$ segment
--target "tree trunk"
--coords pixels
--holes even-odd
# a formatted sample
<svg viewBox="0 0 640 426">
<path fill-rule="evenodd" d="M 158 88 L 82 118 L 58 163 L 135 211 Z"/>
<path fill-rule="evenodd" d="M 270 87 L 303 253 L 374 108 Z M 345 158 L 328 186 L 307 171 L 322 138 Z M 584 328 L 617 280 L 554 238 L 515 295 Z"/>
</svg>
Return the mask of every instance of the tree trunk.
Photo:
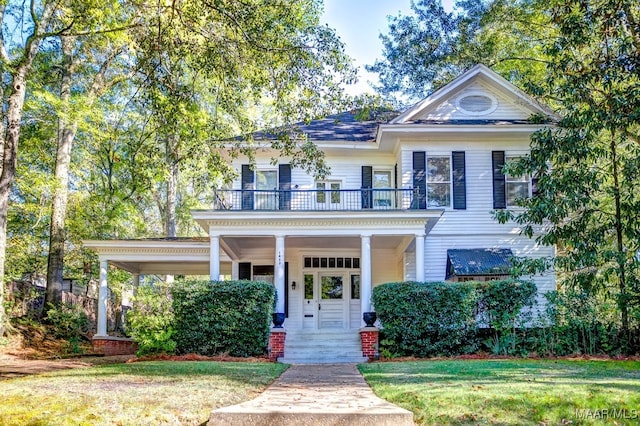
<svg viewBox="0 0 640 426">
<path fill-rule="evenodd" d="M 63 59 L 60 97 L 62 108 L 58 120 L 57 153 L 54 180 L 54 187 L 51 211 L 50 234 L 45 302 L 57 305 L 61 302 L 61 296 L 63 281 L 64 253 L 66 237 L 65 222 L 68 199 L 69 172 L 71 159 L 71 151 L 77 128 L 77 120 L 70 117 L 71 110 L 70 103 L 72 80 L 74 64 L 73 57 L 73 38 L 68 36 L 60 36 Z"/>
<path fill-rule="evenodd" d="M 42 35 L 48 26 L 58 4 L 48 1 L 43 7 L 40 20 L 34 22 L 33 32 L 28 35 L 23 54 L 21 58 L 14 62 L 16 70 L 11 73 L 12 93 L 6 101 L 6 128 L 2 136 L 2 170 L 0 174 L 0 336 L 4 335 L 6 326 L 6 314 L 4 309 L 5 271 L 5 266 L 7 242 L 7 220 L 9 197 L 15 177 L 18 147 L 26 89 L 27 76 L 40 45 Z M 11 62 L 3 47 L 0 52 L 4 64 Z M 4 4 L 0 9 L 2 18 L 4 18 Z M 31 2 L 32 10 L 36 9 Z M 3 95 L 3 105 L 5 100 Z"/>
<path fill-rule="evenodd" d="M 622 222 L 621 199 L 621 192 L 619 178 L 619 171 L 617 155 L 616 134 L 615 129 L 612 129 L 610 145 L 613 177 L 614 181 L 615 221 L 617 261 L 618 265 L 618 284 L 620 293 L 618 296 L 618 306 L 621 312 L 622 333 L 624 335 L 626 350 L 629 350 L 631 345 L 631 339 L 628 312 L 628 305 L 629 303 L 627 291 L 626 256 L 624 244 L 624 232 Z"/>
<path fill-rule="evenodd" d="M 177 237 L 176 224 L 177 198 L 179 172 L 178 149 L 178 137 L 175 135 L 169 135 L 167 142 L 166 154 L 167 162 L 169 169 L 169 177 L 167 183 L 167 187 L 165 213 L 165 233 L 166 237 Z"/>
<path fill-rule="evenodd" d="M 4 335 L 6 320 L 6 314 L 4 308 L 4 298 L 5 286 L 4 282 L 7 239 L 7 220 L 9 197 L 15 176 L 20 128 L 26 90 L 26 78 L 28 67 L 23 65 L 14 76 L 13 81 L 13 92 L 8 100 L 7 113 L 7 125 L 3 145 L 2 170 L 0 177 L 0 336 Z"/>
</svg>

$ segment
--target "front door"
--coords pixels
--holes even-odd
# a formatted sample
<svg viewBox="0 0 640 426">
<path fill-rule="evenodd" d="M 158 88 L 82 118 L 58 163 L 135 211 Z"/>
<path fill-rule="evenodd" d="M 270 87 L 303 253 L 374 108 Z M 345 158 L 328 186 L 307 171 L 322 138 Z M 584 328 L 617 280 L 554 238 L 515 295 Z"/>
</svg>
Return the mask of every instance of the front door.
<svg viewBox="0 0 640 426">
<path fill-rule="evenodd" d="M 314 274 L 305 274 L 304 328 L 335 329 L 342 329 L 346 328 L 348 317 L 347 301 L 350 299 L 348 293 L 349 288 L 346 284 L 348 275 L 341 272 L 334 273 L 330 272 L 322 272 Z"/>
<path fill-rule="evenodd" d="M 318 311 L 319 328 L 345 328 L 346 313 L 345 304 L 346 296 L 345 275 L 337 273 L 322 273 L 319 277 L 319 292 L 320 296 L 319 300 Z"/>
</svg>

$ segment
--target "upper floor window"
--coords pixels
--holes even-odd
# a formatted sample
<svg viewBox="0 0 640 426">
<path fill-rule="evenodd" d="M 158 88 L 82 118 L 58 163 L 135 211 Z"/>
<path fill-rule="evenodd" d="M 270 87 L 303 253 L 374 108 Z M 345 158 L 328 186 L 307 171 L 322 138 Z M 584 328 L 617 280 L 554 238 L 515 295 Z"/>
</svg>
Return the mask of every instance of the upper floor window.
<svg viewBox="0 0 640 426">
<path fill-rule="evenodd" d="M 258 192 L 255 193 L 255 208 L 258 209 L 273 210 L 277 209 L 278 203 L 276 190 L 278 189 L 278 174 L 277 170 L 256 170 L 255 175 L 255 188 Z M 269 191 L 267 192 L 259 192 L 261 191 Z"/>
<path fill-rule="evenodd" d="M 507 207 L 516 207 L 518 198 L 519 199 L 527 198 L 531 196 L 530 187 L 530 177 L 527 175 L 513 176 L 509 174 L 505 174 L 505 183 L 506 201 Z M 520 156 L 510 156 L 509 155 L 505 156 L 506 164 L 520 160 Z"/>
<path fill-rule="evenodd" d="M 315 195 L 316 199 L 316 203 L 319 208 L 323 206 L 328 207 L 331 205 L 335 205 L 340 204 L 341 200 L 340 191 L 341 187 L 341 183 L 336 181 L 317 181 L 316 184 L 316 191 Z"/>
<path fill-rule="evenodd" d="M 379 208 L 388 208 L 392 207 L 392 195 L 390 190 L 392 187 L 392 182 L 391 171 L 383 170 L 373 170 L 373 186 L 374 192 L 373 197 L 374 207 Z"/>
<path fill-rule="evenodd" d="M 449 156 L 432 156 L 427 158 L 427 177 L 426 181 L 427 203 L 428 208 L 451 207 L 451 160 Z"/>
</svg>

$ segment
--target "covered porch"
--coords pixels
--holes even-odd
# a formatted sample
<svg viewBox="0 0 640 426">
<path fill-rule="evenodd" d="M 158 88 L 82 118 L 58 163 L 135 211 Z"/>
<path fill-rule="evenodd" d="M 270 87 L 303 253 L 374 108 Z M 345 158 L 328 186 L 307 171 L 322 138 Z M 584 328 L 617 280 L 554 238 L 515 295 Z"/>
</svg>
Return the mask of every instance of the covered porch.
<svg viewBox="0 0 640 426">
<path fill-rule="evenodd" d="M 362 313 L 372 311 L 371 298 L 373 286 L 383 282 L 403 280 L 408 274 L 418 280 L 424 280 L 424 262 L 415 260 L 424 259 L 425 237 L 440 217 L 442 211 L 433 211 L 303 212 L 290 212 L 286 215 L 266 215 L 262 212 L 250 211 L 233 213 L 208 210 L 192 212 L 194 217 L 208 233 L 210 237 L 164 239 L 83 241 L 85 246 L 96 251 L 100 262 L 100 285 L 98 311 L 97 337 L 107 337 L 106 311 L 108 292 L 107 272 L 109 264 L 133 274 L 134 287 L 138 284 L 140 275 L 204 275 L 212 280 L 227 279 L 266 279 L 270 274 L 277 293 L 276 312 L 287 313 L 286 326 L 303 330 L 319 323 L 308 320 L 309 309 L 328 311 L 329 302 L 318 295 L 318 285 L 332 281 L 334 285 L 341 285 L 345 292 L 343 297 L 344 317 L 338 328 L 352 329 L 363 325 Z M 316 280 L 316 294 L 309 298 L 309 276 Z M 412 262 L 404 262 L 407 252 L 416 259 Z M 349 287 L 349 280 L 354 280 L 357 275 L 357 283 Z M 336 277 L 343 277 L 344 282 L 336 283 Z"/>
</svg>

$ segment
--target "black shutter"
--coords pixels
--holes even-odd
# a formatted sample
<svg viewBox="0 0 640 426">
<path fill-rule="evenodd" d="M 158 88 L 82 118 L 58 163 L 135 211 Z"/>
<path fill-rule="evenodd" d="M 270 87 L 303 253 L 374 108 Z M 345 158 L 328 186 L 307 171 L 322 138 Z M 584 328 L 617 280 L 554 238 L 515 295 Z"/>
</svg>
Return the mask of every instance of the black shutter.
<svg viewBox="0 0 640 426">
<path fill-rule="evenodd" d="M 279 210 L 290 210 L 291 206 L 291 192 L 291 168 L 290 164 L 280 164 L 279 167 Z"/>
<path fill-rule="evenodd" d="M 453 209 L 466 209 L 466 188 L 465 165 L 465 151 L 453 151 L 452 154 L 453 182 Z"/>
<path fill-rule="evenodd" d="M 396 163 L 394 167 L 394 188 L 397 189 L 399 188 L 398 169 L 398 164 Z"/>
<path fill-rule="evenodd" d="M 361 192 L 362 196 L 361 203 L 361 208 L 366 209 L 372 208 L 373 200 L 372 192 L 373 178 L 373 171 L 372 166 L 362 166 L 361 170 L 362 180 Z"/>
<path fill-rule="evenodd" d="M 412 206 L 413 208 L 426 209 L 426 153 L 423 151 L 413 152 L 413 177 L 414 199 Z"/>
<path fill-rule="evenodd" d="M 242 189 L 242 210 L 254 210 L 254 173 L 250 166 L 251 165 L 242 165 L 241 181 Z"/>
<path fill-rule="evenodd" d="M 241 280 L 251 280 L 251 263 L 249 262 L 240 262 L 238 266 L 239 268 L 238 279 Z"/>
<path fill-rule="evenodd" d="M 506 191 L 505 176 L 502 171 L 505 163 L 505 155 L 504 151 L 492 151 L 493 184 L 493 209 L 502 209 L 506 208 Z"/>
</svg>

